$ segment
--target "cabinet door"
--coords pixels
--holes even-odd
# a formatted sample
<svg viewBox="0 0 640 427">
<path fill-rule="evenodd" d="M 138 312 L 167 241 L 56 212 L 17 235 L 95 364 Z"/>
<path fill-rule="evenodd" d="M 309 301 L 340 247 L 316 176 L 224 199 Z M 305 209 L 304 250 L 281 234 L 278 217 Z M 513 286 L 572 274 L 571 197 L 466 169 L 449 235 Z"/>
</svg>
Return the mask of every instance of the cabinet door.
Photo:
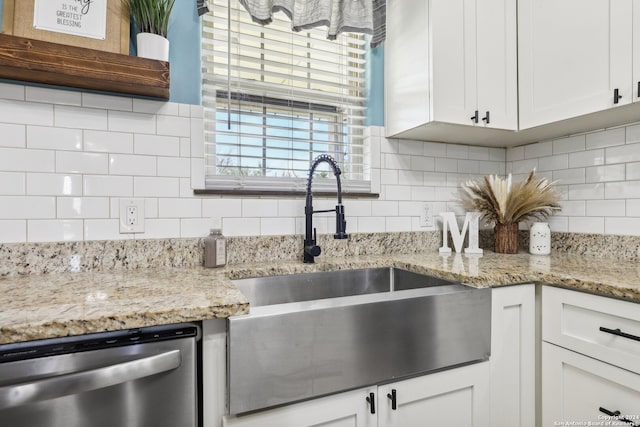
<svg viewBox="0 0 640 427">
<path fill-rule="evenodd" d="M 376 414 L 371 414 L 370 404 L 366 399 L 372 392 L 376 400 L 376 387 L 370 387 L 307 401 L 282 407 L 241 416 L 228 416 L 223 418 L 223 426 L 228 427 L 350 427 L 377 427 L 377 422 Z"/>
<path fill-rule="evenodd" d="M 489 362 L 484 362 L 385 385 L 378 388 L 378 398 L 379 406 L 378 422 L 380 427 L 428 427 L 432 426 L 483 427 L 490 427 L 489 412 Z M 392 400 L 388 396 L 393 396 L 394 389 L 396 398 L 396 409 L 392 409 Z"/>
<path fill-rule="evenodd" d="M 542 426 L 565 425 L 634 425 L 640 423 L 640 375 L 633 373 L 548 343 L 542 342 Z M 633 422 L 626 424 L 608 417 L 601 409 L 611 412 L 619 411 L 622 416 L 626 415 Z"/>
<path fill-rule="evenodd" d="M 519 82 L 520 97 L 519 101 L 520 129 L 525 129 L 614 107 L 613 97 L 614 89 L 618 89 L 622 97 L 617 105 L 631 102 L 632 42 L 632 0 L 520 0 L 518 4 Z"/>
<path fill-rule="evenodd" d="M 633 78 L 632 83 L 633 101 L 637 101 L 640 100 L 640 52 L 637 47 L 640 46 L 640 0 L 633 0 L 632 6 L 633 10 L 632 14 L 633 18 L 633 45 L 635 49 L 633 53 Z"/>
<path fill-rule="evenodd" d="M 432 71 L 431 81 L 433 120 L 440 122 L 473 125 L 471 118 L 477 108 L 476 67 L 476 0 L 449 0 L 445 1 L 433 0 L 429 2 L 429 47 L 431 51 Z"/>
<path fill-rule="evenodd" d="M 495 128 L 513 130 L 517 129 L 518 119 L 517 92 L 517 31 L 516 0 L 477 0 L 476 10 L 477 20 L 476 37 L 477 62 L 477 107 L 479 111 L 480 120 L 479 125 Z"/>
<path fill-rule="evenodd" d="M 492 289 L 492 336 L 490 364 L 491 368 L 491 427 L 535 427 L 535 420 L 535 329 L 535 285 L 529 284 Z"/>
</svg>

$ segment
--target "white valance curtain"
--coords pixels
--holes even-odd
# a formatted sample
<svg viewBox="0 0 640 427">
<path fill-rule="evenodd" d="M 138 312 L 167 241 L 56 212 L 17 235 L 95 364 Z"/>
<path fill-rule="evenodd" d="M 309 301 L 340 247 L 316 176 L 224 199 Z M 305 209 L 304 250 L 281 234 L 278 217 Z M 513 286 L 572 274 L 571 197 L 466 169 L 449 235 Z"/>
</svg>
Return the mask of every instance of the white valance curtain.
<svg viewBox="0 0 640 427">
<path fill-rule="evenodd" d="M 328 29 L 327 38 L 334 41 L 339 33 L 346 32 L 362 33 L 371 35 L 371 47 L 376 47 L 384 41 L 386 29 L 386 0 L 237 0 L 247 11 L 254 21 L 262 25 L 266 25 L 272 22 L 273 13 L 280 11 L 284 12 L 292 22 L 292 31 L 300 31 L 325 25 Z M 197 5 L 200 16 L 209 10 L 207 0 L 197 0 Z"/>
</svg>

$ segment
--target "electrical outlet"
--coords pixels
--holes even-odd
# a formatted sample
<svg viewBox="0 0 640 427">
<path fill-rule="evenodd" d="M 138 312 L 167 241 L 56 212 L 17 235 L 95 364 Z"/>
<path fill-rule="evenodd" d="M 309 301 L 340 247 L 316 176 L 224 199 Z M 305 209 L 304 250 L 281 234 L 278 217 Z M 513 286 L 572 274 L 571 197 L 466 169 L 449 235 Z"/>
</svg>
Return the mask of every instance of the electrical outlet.
<svg viewBox="0 0 640 427">
<path fill-rule="evenodd" d="M 144 221 L 145 217 L 144 212 L 144 199 L 120 199 L 119 203 L 120 217 L 119 221 L 120 223 L 120 234 L 129 233 L 140 233 L 144 232 Z"/>
<path fill-rule="evenodd" d="M 432 203 L 424 202 L 421 208 L 420 218 L 419 225 L 421 227 L 434 228 L 433 212 L 434 208 Z"/>
</svg>

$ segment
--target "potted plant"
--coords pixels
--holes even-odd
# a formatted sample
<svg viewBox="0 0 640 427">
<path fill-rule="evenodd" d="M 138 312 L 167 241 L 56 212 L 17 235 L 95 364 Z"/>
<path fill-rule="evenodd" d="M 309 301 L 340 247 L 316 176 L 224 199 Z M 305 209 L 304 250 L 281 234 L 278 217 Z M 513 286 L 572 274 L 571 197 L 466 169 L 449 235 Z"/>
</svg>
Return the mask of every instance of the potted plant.
<svg viewBox="0 0 640 427">
<path fill-rule="evenodd" d="M 523 182 L 513 184 L 511 174 L 506 178 L 490 175 L 478 181 L 469 181 L 462 185 L 463 192 L 462 203 L 466 209 L 480 212 L 481 218 L 494 226 L 495 253 L 517 253 L 519 248 L 519 222 L 537 219 L 544 219 L 561 209 L 558 203 L 561 196 L 554 186 L 554 182 L 550 182 L 545 178 L 536 177 L 534 169 Z"/>
<path fill-rule="evenodd" d="M 139 31 L 137 35 L 137 50 L 138 56 L 148 58 L 168 61 L 169 57 L 169 42 L 167 37 L 169 18 L 176 0 L 123 0 L 123 3 L 129 8 L 131 17 L 137 26 Z"/>
</svg>

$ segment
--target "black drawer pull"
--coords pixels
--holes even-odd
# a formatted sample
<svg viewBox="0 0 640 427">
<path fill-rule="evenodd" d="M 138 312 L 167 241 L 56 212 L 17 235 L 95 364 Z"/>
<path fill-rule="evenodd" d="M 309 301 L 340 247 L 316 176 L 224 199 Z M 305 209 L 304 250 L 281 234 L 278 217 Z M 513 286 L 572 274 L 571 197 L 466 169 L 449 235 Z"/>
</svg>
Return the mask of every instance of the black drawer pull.
<svg viewBox="0 0 640 427">
<path fill-rule="evenodd" d="M 477 124 L 479 120 L 479 111 L 477 110 L 475 110 L 475 114 L 469 118 L 473 121 L 473 122 Z M 640 81 L 639 84 L 640 86 Z"/>
<path fill-rule="evenodd" d="M 603 327 L 600 327 L 599 330 L 603 332 L 604 332 L 636 341 L 640 341 L 640 336 L 638 336 L 626 333 L 621 331 L 619 328 L 615 329 L 611 329 Z"/>
<path fill-rule="evenodd" d="M 366 400 L 370 405 L 370 412 L 371 414 L 375 414 L 375 395 L 372 391 L 367 398 L 366 396 Z"/>
<path fill-rule="evenodd" d="M 615 419 L 621 422 L 626 423 L 633 427 L 640 427 L 638 424 L 636 424 L 632 421 L 624 417 L 621 417 L 621 412 L 617 410 L 615 411 L 610 411 L 605 408 L 601 407 L 599 407 L 599 411 L 603 413 L 612 417 L 615 417 Z"/>
<path fill-rule="evenodd" d="M 637 95 L 640 99 L 640 81 L 638 81 L 637 88 Z"/>
<path fill-rule="evenodd" d="M 620 99 L 622 98 L 622 95 L 619 94 L 619 89 L 615 88 L 617 89 L 614 89 L 613 103 L 616 104 L 618 104 Z"/>
<path fill-rule="evenodd" d="M 387 397 L 391 400 L 392 410 L 396 410 L 397 408 L 397 402 L 396 393 L 396 389 L 392 389 L 391 391 L 392 392 L 387 394 Z"/>
<path fill-rule="evenodd" d="M 482 119 L 485 123 L 486 124 L 490 124 L 490 113 L 491 112 L 487 111 L 485 117 L 482 118 Z"/>
</svg>

